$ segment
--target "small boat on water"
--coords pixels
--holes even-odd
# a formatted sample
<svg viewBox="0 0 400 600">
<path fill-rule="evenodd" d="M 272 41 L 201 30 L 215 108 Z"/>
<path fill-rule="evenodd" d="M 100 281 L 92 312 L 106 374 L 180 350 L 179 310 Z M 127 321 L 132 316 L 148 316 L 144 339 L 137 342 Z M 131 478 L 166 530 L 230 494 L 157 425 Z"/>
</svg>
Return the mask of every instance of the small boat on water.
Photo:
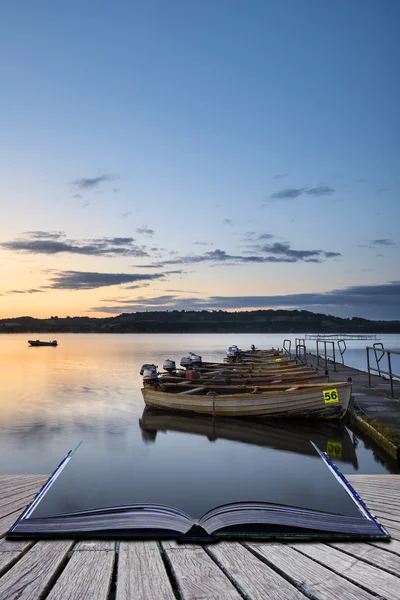
<svg viewBox="0 0 400 600">
<path fill-rule="evenodd" d="M 345 415 L 350 401 L 352 386 L 351 382 L 309 383 L 302 383 L 298 382 L 286 385 L 281 388 L 269 391 L 254 387 L 245 391 L 239 387 L 233 387 L 217 391 L 207 386 L 200 386 L 176 392 L 176 385 L 170 391 L 155 381 L 153 386 L 147 379 L 146 386 L 141 389 L 145 404 L 151 407 L 170 410 L 185 411 L 216 416 L 229 417 L 276 417 L 334 419 L 340 419 Z"/>
<path fill-rule="evenodd" d="M 58 345 L 58 342 L 55 340 L 47 342 L 46 341 L 34 340 L 27 340 L 31 347 L 32 346 L 36 347 L 41 346 L 53 346 L 53 347 Z"/>
</svg>

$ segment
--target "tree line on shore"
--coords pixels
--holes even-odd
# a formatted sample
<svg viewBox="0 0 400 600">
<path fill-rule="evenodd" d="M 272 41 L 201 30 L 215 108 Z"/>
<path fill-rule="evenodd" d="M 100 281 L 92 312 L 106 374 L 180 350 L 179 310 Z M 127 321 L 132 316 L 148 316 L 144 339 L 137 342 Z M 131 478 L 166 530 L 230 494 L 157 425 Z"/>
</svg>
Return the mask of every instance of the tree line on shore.
<svg viewBox="0 0 400 600">
<path fill-rule="evenodd" d="M 358 318 L 343 318 L 302 310 L 262 310 L 230 312 L 220 310 L 208 311 L 193 311 L 175 310 L 173 311 L 161 311 L 126 313 L 116 316 L 103 318 L 89 317 L 65 317 L 52 316 L 46 319 L 41 319 L 25 316 L 9 319 L 0 319 L 0 333 L 154 333 L 325 333 L 400 333 L 400 321 L 381 321 Z"/>
</svg>

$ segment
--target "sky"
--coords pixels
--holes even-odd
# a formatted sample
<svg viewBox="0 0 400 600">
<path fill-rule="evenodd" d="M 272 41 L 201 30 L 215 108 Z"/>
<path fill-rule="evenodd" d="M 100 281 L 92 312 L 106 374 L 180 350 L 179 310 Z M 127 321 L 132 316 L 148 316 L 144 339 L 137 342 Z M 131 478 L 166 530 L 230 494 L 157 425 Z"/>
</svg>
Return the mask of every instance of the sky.
<svg viewBox="0 0 400 600">
<path fill-rule="evenodd" d="M 59 4 L 51 0 L 5 0 L 0 3 L 0 270 L 0 318 L 84 315 L 101 317 L 145 310 L 238 310 L 293 308 L 347 317 L 400 320 L 400 168 L 400 82 L 399 51 L 400 3 L 396 0 L 221 0 L 71 1 Z"/>
</svg>

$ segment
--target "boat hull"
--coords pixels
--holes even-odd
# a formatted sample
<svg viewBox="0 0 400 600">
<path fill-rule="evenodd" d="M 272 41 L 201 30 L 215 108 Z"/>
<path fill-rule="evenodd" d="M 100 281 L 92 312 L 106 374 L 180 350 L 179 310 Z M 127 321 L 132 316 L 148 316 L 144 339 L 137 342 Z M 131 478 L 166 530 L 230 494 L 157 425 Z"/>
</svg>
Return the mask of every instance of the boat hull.
<svg viewBox="0 0 400 600">
<path fill-rule="evenodd" d="M 45 342 L 37 340 L 28 340 L 28 342 L 30 345 L 31 346 L 37 347 L 46 346 L 50 346 L 54 347 L 58 345 L 59 344 L 55 341 L 49 342 Z"/>
<path fill-rule="evenodd" d="M 341 382 L 339 383 L 318 384 L 304 388 L 294 385 L 292 389 L 276 392 L 247 393 L 216 395 L 204 395 L 189 393 L 193 390 L 179 393 L 170 393 L 149 388 L 142 388 L 143 398 L 147 406 L 169 410 L 186 411 L 217 416 L 235 417 L 300 418 L 341 419 L 346 412 L 349 404 L 351 393 L 351 382 Z M 335 390 L 334 399 L 331 391 Z"/>
</svg>

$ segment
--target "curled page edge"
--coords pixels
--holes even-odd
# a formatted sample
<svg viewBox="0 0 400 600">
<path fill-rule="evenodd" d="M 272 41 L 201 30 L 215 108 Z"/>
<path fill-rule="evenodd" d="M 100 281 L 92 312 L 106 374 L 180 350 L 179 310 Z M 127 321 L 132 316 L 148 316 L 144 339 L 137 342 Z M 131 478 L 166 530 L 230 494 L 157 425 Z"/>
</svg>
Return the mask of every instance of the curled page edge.
<svg viewBox="0 0 400 600">
<path fill-rule="evenodd" d="M 64 458 L 59 464 L 53 473 L 46 482 L 39 490 L 30 504 L 29 504 L 9 530 L 9 534 L 13 532 L 20 521 L 24 519 L 28 519 L 34 510 L 55 481 L 83 442 L 83 440 L 76 445 L 74 449 L 70 450 Z"/>
<path fill-rule="evenodd" d="M 310 442 L 330 470 L 358 507 L 360 511 L 368 520 L 373 521 L 381 533 L 386 537 L 390 537 L 389 531 L 388 533 L 371 513 L 361 498 L 335 464 L 325 452 L 322 452 L 314 442 L 310 440 Z"/>
</svg>

